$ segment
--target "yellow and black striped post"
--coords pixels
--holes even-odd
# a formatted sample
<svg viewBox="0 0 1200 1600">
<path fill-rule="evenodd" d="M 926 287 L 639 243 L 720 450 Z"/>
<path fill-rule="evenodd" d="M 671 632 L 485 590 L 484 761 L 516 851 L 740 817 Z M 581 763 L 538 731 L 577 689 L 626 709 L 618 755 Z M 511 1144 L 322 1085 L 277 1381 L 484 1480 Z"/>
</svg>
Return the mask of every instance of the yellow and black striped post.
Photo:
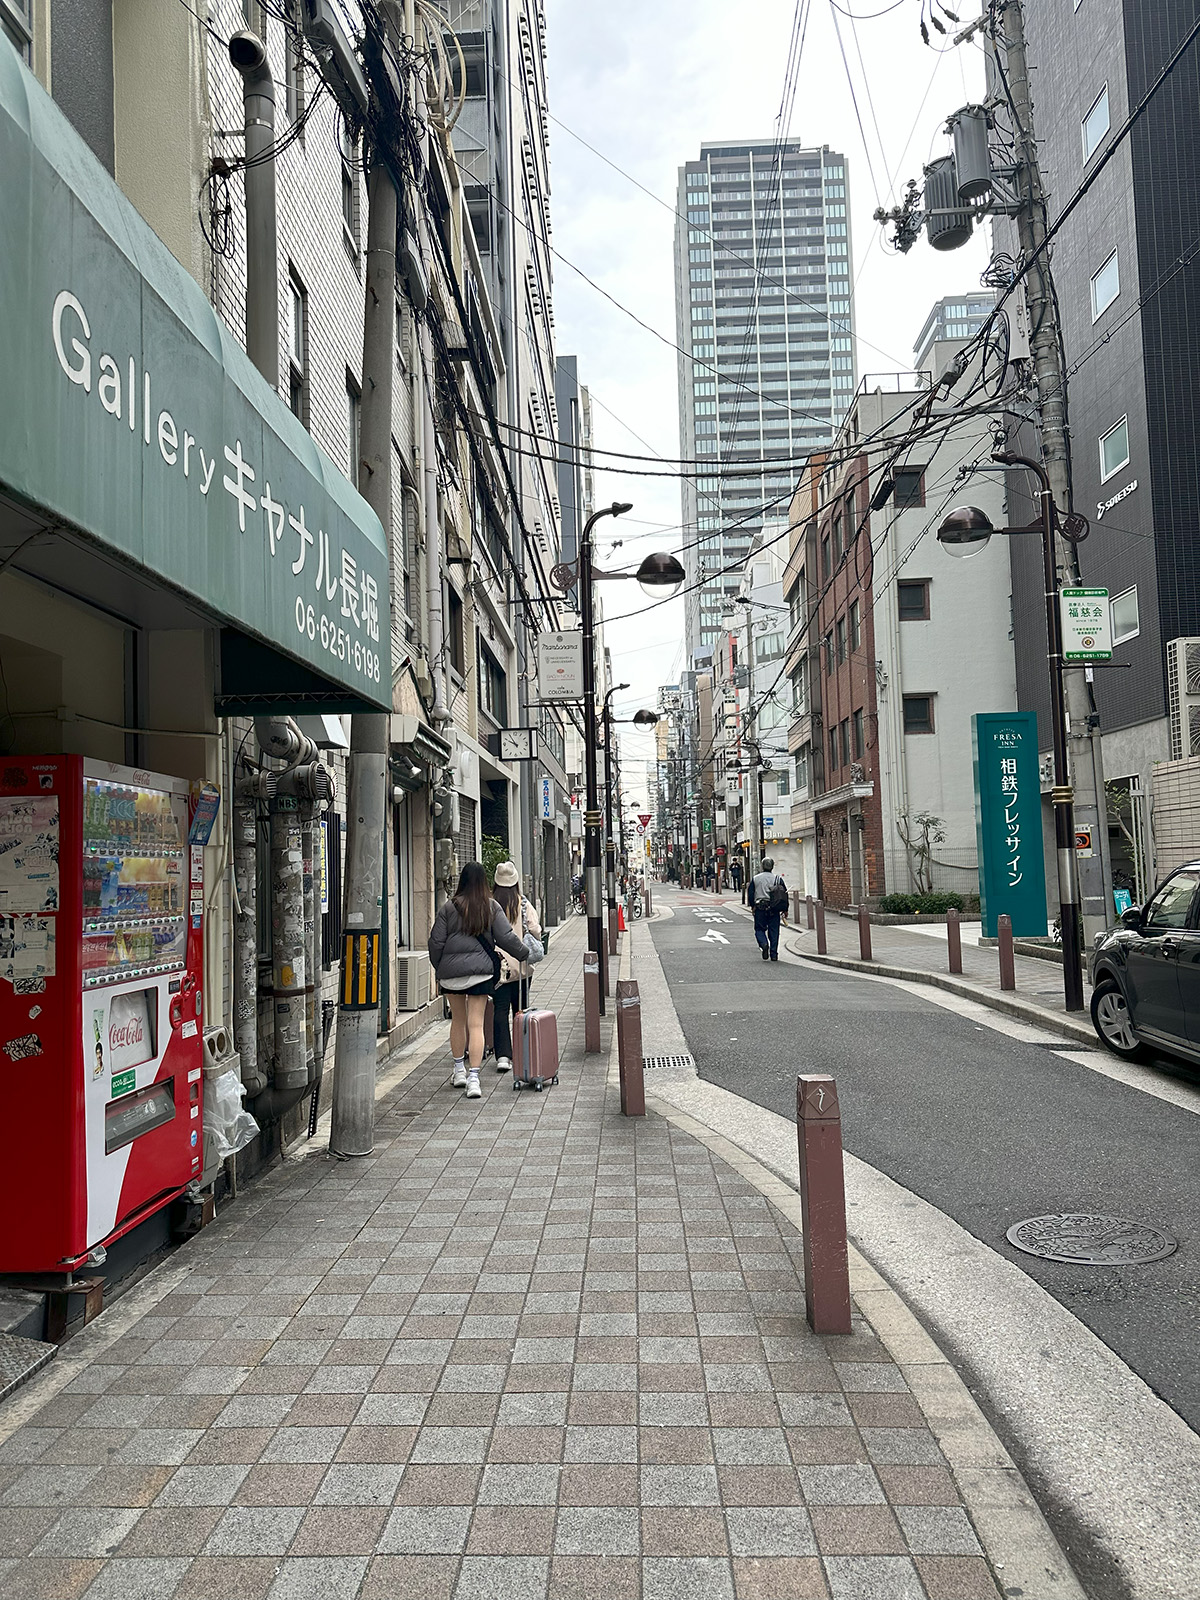
<svg viewBox="0 0 1200 1600">
<path fill-rule="evenodd" d="M 373 1009 L 379 1006 L 379 972 L 381 931 L 376 929 L 345 932 L 342 968 L 342 989 L 340 1004 L 342 1009 L 354 1011 Z"/>
</svg>

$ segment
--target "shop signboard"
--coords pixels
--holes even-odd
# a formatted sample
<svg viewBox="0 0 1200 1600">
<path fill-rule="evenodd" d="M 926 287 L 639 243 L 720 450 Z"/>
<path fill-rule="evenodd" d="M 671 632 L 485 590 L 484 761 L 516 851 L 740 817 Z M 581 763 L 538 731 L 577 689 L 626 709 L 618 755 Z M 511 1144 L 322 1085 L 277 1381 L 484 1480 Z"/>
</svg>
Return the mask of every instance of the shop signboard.
<svg viewBox="0 0 1200 1600">
<path fill-rule="evenodd" d="M 388 566 L 384 533 L 375 515 L 249 360 L 198 285 L 156 236 L 0 34 L 0 274 L 6 312 L 0 320 L 0 488 L 109 553 L 116 554 L 220 621 L 306 666 L 340 690 L 349 704 L 391 706 Z"/>
<path fill-rule="evenodd" d="M 539 694 L 542 701 L 580 700 L 584 695 L 583 664 L 583 635 L 580 630 L 564 632 L 543 632 L 537 637 L 537 669 Z"/>
<path fill-rule="evenodd" d="M 1031 712 L 977 713 L 972 719 L 979 883 L 984 936 L 995 937 L 999 914 L 1009 915 L 1014 935 L 1045 937 L 1048 929 L 1042 832 L 1042 810 L 1036 714 Z"/>
<path fill-rule="evenodd" d="M 1060 601 L 1064 660 L 1070 662 L 1105 662 L 1112 658 L 1112 630 L 1108 588 L 1083 588 L 1066 588 L 1060 591 Z"/>
</svg>

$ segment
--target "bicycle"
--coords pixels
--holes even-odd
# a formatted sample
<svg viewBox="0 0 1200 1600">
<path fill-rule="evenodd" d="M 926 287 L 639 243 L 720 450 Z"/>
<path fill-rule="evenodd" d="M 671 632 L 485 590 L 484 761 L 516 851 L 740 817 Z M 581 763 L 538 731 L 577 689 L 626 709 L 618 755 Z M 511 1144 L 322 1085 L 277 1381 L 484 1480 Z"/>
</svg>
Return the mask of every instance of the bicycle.
<svg viewBox="0 0 1200 1600">
<path fill-rule="evenodd" d="M 627 908 L 628 914 L 631 919 L 638 919 L 642 917 L 644 913 L 644 906 L 643 897 L 639 894 L 634 894 L 628 897 L 627 904 Z"/>
</svg>

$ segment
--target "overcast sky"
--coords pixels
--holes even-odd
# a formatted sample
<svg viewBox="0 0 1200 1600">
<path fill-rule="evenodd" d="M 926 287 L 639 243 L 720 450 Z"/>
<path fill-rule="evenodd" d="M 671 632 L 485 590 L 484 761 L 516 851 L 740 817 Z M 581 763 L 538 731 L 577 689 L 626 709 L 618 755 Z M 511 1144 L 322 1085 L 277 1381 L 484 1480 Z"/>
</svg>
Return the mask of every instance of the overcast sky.
<svg viewBox="0 0 1200 1600">
<path fill-rule="evenodd" d="M 774 138 L 781 130 L 809 145 L 827 145 L 847 156 L 859 375 L 909 369 L 914 341 L 935 299 L 976 288 L 987 256 L 981 236 L 956 253 L 938 254 L 921 241 L 906 257 L 890 252 L 871 216 L 877 204 L 893 205 L 927 160 L 948 150 L 946 115 L 982 94 L 982 53 L 972 44 L 938 53 L 919 38 L 918 0 L 902 0 L 885 16 L 886 0 L 846 0 L 837 15 L 859 114 L 839 48 L 831 0 L 811 0 L 790 126 L 777 128 L 794 6 L 789 0 L 763 0 L 738 8 L 712 0 L 610 0 L 603 5 L 547 0 L 553 242 L 559 253 L 664 338 L 645 330 L 560 259 L 555 261 L 554 299 L 559 353 L 578 355 L 580 378 L 592 390 L 596 447 L 672 457 L 679 456 L 673 279 L 673 201 L 679 165 L 698 156 L 702 141 Z M 617 679 L 632 686 L 615 700 L 621 716 L 656 703 L 658 686 L 674 680 L 684 663 L 682 602 L 616 621 L 647 603 L 635 583 L 605 587 L 606 635 Z M 629 517 L 602 523 L 601 564 L 615 567 L 681 543 L 679 481 L 605 470 L 597 477 L 597 502 L 632 501 Z M 622 739 L 627 774 L 653 755 L 653 739 L 625 728 Z M 624 177 L 578 141 L 584 140 L 631 177 Z M 965 21 L 977 13 L 973 4 L 955 8 Z"/>
</svg>

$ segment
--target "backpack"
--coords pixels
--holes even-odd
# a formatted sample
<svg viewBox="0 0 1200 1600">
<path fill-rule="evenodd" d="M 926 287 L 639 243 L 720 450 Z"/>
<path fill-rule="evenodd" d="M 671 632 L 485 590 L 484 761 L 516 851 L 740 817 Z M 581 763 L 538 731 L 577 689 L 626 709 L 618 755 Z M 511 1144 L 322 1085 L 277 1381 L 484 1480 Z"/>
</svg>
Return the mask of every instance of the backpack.
<svg viewBox="0 0 1200 1600">
<path fill-rule="evenodd" d="M 771 887 L 767 900 L 767 911 L 772 914 L 785 912 L 788 907 L 788 892 L 781 877 L 777 876 L 775 881 Z"/>
</svg>

